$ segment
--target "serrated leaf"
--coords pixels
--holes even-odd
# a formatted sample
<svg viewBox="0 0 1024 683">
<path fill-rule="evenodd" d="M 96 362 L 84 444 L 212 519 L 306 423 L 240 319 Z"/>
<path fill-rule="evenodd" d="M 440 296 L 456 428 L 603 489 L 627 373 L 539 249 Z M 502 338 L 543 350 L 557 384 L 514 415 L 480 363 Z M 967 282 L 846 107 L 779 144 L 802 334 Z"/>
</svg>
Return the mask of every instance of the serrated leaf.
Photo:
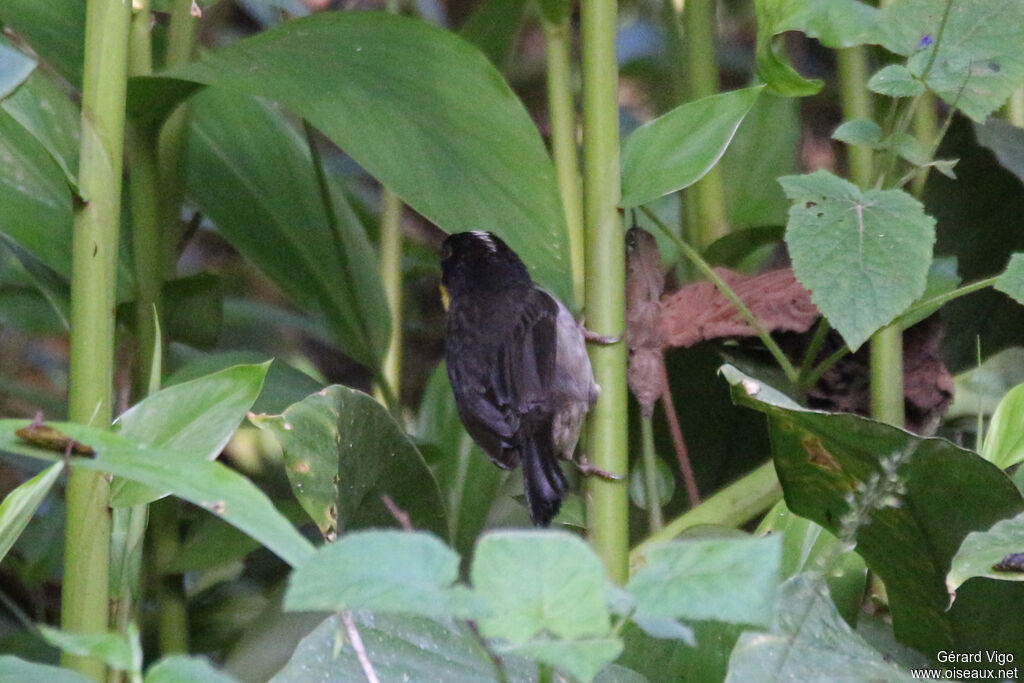
<svg viewBox="0 0 1024 683">
<path fill-rule="evenodd" d="M 470 575 L 474 589 L 491 611 L 491 615 L 479 621 L 482 634 L 489 638 L 502 638 L 519 645 L 542 631 L 567 639 L 605 636 L 609 630 L 609 613 L 605 601 L 605 572 L 600 560 L 579 537 L 564 532 L 546 531 L 499 531 L 486 534 L 477 543 Z"/>
<path fill-rule="evenodd" d="M 641 205 L 695 183 L 715 165 L 724 153 L 738 128 L 756 100 L 764 86 L 758 86 L 711 96 L 684 104 L 634 130 L 622 143 L 621 163 L 622 167 L 622 196 L 619 206 L 626 208 Z"/>
<path fill-rule="evenodd" d="M 854 351 L 874 333 L 906 309 L 924 290 L 935 238 L 935 220 L 924 214 L 922 204 L 901 190 L 861 190 L 854 185 L 823 170 L 807 175 L 782 177 L 778 180 L 792 202 L 785 236 L 797 279 L 811 291 L 813 301 Z"/>
<path fill-rule="evenodd" d="M 1019 384 L 1013 388 L 1000 400 L 984 437 L 984 442 L 980 455 L 1001 469 L 1005 469 L 1024 461 L 1024 430 L 1020 429 L 1024 421 L 1024 384 Z"/>
<path fill-rule="evenodd" d="M 386 531 L 352 532 L 322 547 L 290 575 L 284 601 L 284 609 L 294 611 L 332 611 L 364 609 L 377 613 L 414 614 L 430 617 L 478 618 L 486 612 L 477 598 L 464 586 L 454 585 L 458 579 L 460 557 L 437 538 L 426 532 Z"/>
<path fill-rule="evenodd" d="M 892 3 L 883 10 L 880 25 L 884 47 L 899 54 L 910 56 L 908 67 L 915 77 L 924 77 L 927 86 L 948 103 L 956 106 L 979 124 L 1003 104 L 1014 90 L 1024 85 L 1024 57 L 1019 48 L 1024 39 L 1024 5 L 1016 0 L 954 0 L 943 28 L 942 26 L 949 0 L 902 0 Z"/>
<path fill-rule="evenodd" d="M 925 87 L 921 80 L 916 79 L 907 67 L 902 64 L 893 64 L 884 67 L 878 71 L 868 80 L 867 88 L 873 92 L 894 97 L 912 97 L 924 93 Z"/>
<path fill-rule="evenodd" d="M 860 119 L 843 122 L 832 134 L 833 139 L 853 145 L 860 145 L 874 147 L 881 141 L 882 133 L 881 127 L 873 121 Z"/>
<path fill-rule="evenodd" d="M 1003 292 L 1014 298 L 1019 303 L 1024 304 L 1024 253 L 1016 253 L 1011 256 L 1010 260 L 1005 269 L 998 277 L 994 285 L 995 289 Z"/>
<path fill-rule="evenodd" d="M 55 484 L 63 469 L 63 463 L 55 463 L 8 493 L 0 504 L 0 561 L 4 557 L 24 530 L 40 505 Z"/>
<path fill-rule="evenodd" d="M 1012 518 L 999 521 L 986 531 L 978 531 L 968 534 L 952 560 L 951 567 L 946 579 L 946 585 L 951 595 L 955 595 L 958 588 L 967 580 L 976 577 L 1009 581 L 1024 581 L 1024 571 L 999 570 L 994 568 L 1009 556 L 1024 553 L 1024 512 Z"/>
<path fill-rule="evenodd" d="M 448 533 L 446 513 L 441 493 L 422 456 L 390 414 L 369 395 L 335 384 L 294 403 L 280 416 L 254 416 L 249 419 L 258 427 L 270 430 L 282 445 L 288 477 L 300 502 L 325 535 L 331 537 L 335 532 L 373 526 L 396 526 L 397 522 L 382 500 L 385 494 L 408 516 L 415 529 L 431 531 L 444 538 Z"/>
<path fill-rule="evenodd" d="M 756 538 L 681 540 L 654 547 L 645 553 L 646 565 L 632 575 L 626 587 L 636 600 L 636 619 L 662 619 L 711 620 L 765 626 L 771 622 L 776 588 L 780 580 L 781 540 L 775 537 Z"/>
<path fill-rule="evenodd" d="M 830 598 L 826 584 L 819 576 L 801 573 L 784 583 L 779 596 L 778 623 L 770 633 L 747 632 L 741 636 L 730 658 L 726 683 L 744 683 L 755 680 L 767 683 L 816 680 L 826 672 L 829 680 L 867 681 L 871 680 L 901 682 L 913 679 L 888 662 L 849 627 L 836 610 Z"/>
<path fill-rule="evenodd" d="M 259 395 L 270 363 L 258 365 L 240 365 L 197 379 L 168 387 L 147 397 L 117 418 L 121 435 L 143 444 L 176 453 L 177 459 L 213 460 L 219 455 Z M 151 502 L 167 495 L 168 491 L 155 490 L 132 481 L 114 480 L 111 489 L 111 506 L 124 507 Z"/>
</svg>

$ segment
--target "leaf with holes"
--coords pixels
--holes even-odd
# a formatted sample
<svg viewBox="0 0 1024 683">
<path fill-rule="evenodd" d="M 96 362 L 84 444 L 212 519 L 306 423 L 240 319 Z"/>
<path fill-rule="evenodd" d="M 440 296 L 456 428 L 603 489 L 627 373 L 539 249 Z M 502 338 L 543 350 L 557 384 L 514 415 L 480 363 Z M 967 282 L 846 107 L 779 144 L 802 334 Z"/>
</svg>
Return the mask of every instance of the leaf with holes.
<svg viewBox="0 0 1024 683">
<path fill-rule="evenodd" d="M 935 236 L 935 220 L 924 214 L 922 204 L 901 190 L 861 190 L 856 186 L 825 171 L 820 170 L 808 175 L 783 177 L 779 180 L 791 201 L 785 239 L 790 251 L 796 278 L 812 292 L 813 301 L 854 351 L 876 331 L 890 322 L 924 292 Z"/>
</svg>

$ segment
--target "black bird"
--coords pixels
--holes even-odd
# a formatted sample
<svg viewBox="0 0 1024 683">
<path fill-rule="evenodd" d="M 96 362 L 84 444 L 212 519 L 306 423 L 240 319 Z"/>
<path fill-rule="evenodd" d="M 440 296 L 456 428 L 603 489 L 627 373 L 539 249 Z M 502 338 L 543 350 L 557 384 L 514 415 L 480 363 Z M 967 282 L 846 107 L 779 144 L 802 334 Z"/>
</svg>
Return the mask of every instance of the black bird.
<svg viewBox="0 0 1024 683">
<path fill-rule="evenodd" d="M 599 395 L 585 346 L 584 330 L 564 305 L 552 295 L 534 285 L 522 260 L 503 240 L 488 232 L 477 231 L 452 234 L 443 242 L 441 254 L 442 282 L 447 301 L 446 363 L 460 418 L 471 436 L 498 466 L 509 470 L 522 463 L 526 498 L 532 521 L 539 526 L 549 526 L 567 493 L 569 486 L 556 458 L 571 459 L 587 412 Z"/>
</svg>

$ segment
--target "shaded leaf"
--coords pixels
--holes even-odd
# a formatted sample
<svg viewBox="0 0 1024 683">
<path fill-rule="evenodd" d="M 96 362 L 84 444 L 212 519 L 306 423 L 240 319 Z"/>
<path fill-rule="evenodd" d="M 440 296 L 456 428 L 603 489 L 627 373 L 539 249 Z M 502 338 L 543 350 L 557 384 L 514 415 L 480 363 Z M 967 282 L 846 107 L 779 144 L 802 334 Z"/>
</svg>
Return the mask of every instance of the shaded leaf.
<svg viewBox="0 0 1024 683">
<path fill-rule="evenodd" d="M 1023 305 L 1024 305 L 1024 254 L 1020 253 L 1015 253 L 1011 257 L 1006 269 L 999 276 L 995 283 L 994 288 L 1007 294 Z"/>
<path fill-rule="evenodd" d="M 754 680 L 772 682 L 817 680 L 826 672 L 829 680 L 853 680 L 910 681 L 911 677 L 890 664 L 849 627 L 836 610 L 829 597 L 827 586 L 821 578 L 812 574 L 800 574 L 784 583 L 780 591 L 777 622 L 770 633 L 747 632 L 741 636 L 730 659 L 726 683 L 743 683 Z"/>
<path fill-rule="evenodd" d="M 413 19 L 376 12 L 328 12 L 288 22 L 217 51 L 204 60 L 152 79 L 134 79 L 129 109 L 157 116 L 196 86 L 180 82 L 167 88 L 164 79 L 184 79 L 275 99 L 313 124 L 411 207 L 449 233 L 485 228 L 501 235 L 531 268 L 534 279 L 572 307 L 572 290 L 567 237 L 552 164 L 533 123 L 505 81 L 480 52 L 454 34 Z"/>
<path fill-rule="evenodd" d="M 832 134 L 832 138 L 848 144 L 874 147 L 881 141 L 882 133 L 881 127 L 873 121 L 860 119 L 843 122 Z"/>
<path fill-rule="evenodd" d="M 770 624 L 780 570 L 781 542 L 778 537 L 745 538 L 680 540 L 656 546 L 645 553 L 646 565 L 634 572 L 626 587 L 636 601 L 636 619 L 667 619 L 710 620 L 757 625 Z"/>
<path fill-rule="evenodd" d="M 198 379 L 168 387 L 149 396 L 117 418 L 121 435 L 144 445 L 167 450 L 177 455 L 167 465 L 183 460 L 213 460 L 219 455 L 260 393 L 269 363 L 259 365 L 240 365 Z M 155 490 L 132 481 L 115 480 L 111 487 L 111 506 L 122 507 L 146 503 L 167 495 L 168 491 Z"/>
<path fill-rule="evenodd" d="M 1020 429 L 1024 421 L 1024 384 L 1019 384 L 1009 391 L 998 404 L 985 436 L 981 456 L 1001 469 L 1005 469 L 1024 461 L 1024 432 Z"/>
<path fill-rule="evenodd" d="M 415 614 L 430 617 L 478 618 L 483 612 L 479 602 L 464 586 L 454 585 L 458 578 L 460 558 L 437 537 L 421 532 L 383 530 L 354 532 L 322 547 L 290 575 L 283 608 L 293 611 L 333 611 L 363 609 L 376 613 Z"/>
<path fill-rule="evenodd" d="M 63 463 L 55 463 L 9 492 L 0 504 L 0 561 L 4 557 L 24 530 L 40 505 L 55 484 L 63 469 Z"/>
<path fill-rule="evenodd" d="M 35 60 L 11 46 L 10 42 L 4 39 L 0 39 L 0 100 L 8 95 L 27 79 L 35 68 L 36 64 Z"/>
<path fill-rule="evenodd" d="M 112 668 L 121 671 L 131 671 L 135 669 L 135 664 L 141 665 L 141 651 L 138 663 L 134 661 L 133 647 L 126 635 L 115 632 L 80 634 L 72 633 L 40 624 L 38 627 L 41 635 L 45 641 L 69 654 L 97 658 Z"/>
<path fill-rule="evenodd" d="M 478 5 L 476 10 L 462 26 L 459 31 L 460 36 L 478 47 L 498 69 L 503 69 L 508 62 L 515 46 L 526 5 L 526 0 L 486 0 Z"/>
<path fill-rule="evenodd" d="M 27 661 L 11 655 L 0 655 L 0 683 L 23 683 L 27 681 L 45 681 L 49 683 L 90 683 L 91 679 L 72 670 L 56 666 L 45 665 Z"/>
<path fill-rule="evenodd" d="M 925 89 L 924 84 L 914 76 L 904 64 L 893 64 L 884 67 L 875 73 L 869 80 L 867 84 L 868 89 L 877 93 L 894 97 L 912 97 L 923 93 Z"/>
<path fill-rule="evenodd" d="M 70 423 L 48 423 L 72 438 L 95 449 L 95 458 L 73 458 L 73 466 L 107 473 L 135 481 L 160 490 L 169 490 L 175 495 L 207 509 L 251 536 L 294 567 L 313 552 L 313 547 L 275 508 L 267 496 L 245 477 L 219 463 L 202 460 L 183 459 L 174 451 L 142 445 L 135 440 L 102 429 Z M 25 420 L 0 420 L 0 450 L 53 461 L 62 456 L 51 451 L 28 446 L 15 438 L 14 430 L 24 426 Z"/>
<path fill-rule="evenodd" d="M 1024 514 L 1019 514 L 1015 517 L 999 521 L 986 531 L 978 531 L 968 534 L 953 559 L 946 583 L 951 596 L 955 596 L 957 590 L 966 580 L 977 577 L 1010 581 L 1024 581 L 1024 571 L 1012 571 L 1008 569 L 996 569 L 1010 556 L 1024 553 Z"/>
<path fill-rule="evenodd" d="M 715 95 L 684 104 L 633 131 L 622 143 L 622 196 L 619 205 L 626 208 L 640 205 L 693 184 L 705 175 L 721 158 L 745 116 L 750 110 L 763 87 L 754 87 Z"/>
<path fill-rule="evenodd" d="M 77 88 L 81 87 L 83 67 L 85 14 L 85 3 L 80 0 L 55 0 L 41 3 L 34 0 L 4 0 L 0 5 L 0 22 L 26 39 L 34 51 L 53 66 Z"/>
<path fill-rule="evenodd" d="M 796 276 L 812 293 L 812 300 L 853 350 L 909 306 L 924 291 L 935 238 L 935 220 L 924 214 L 922 204 L 901 190 L 861 190 L 854 185 L 820 169 L 810 175 L 782 177 L 779 181 L 792 202 L 786 233 L 786 239 Z"/>
<path fill-rule="evenodd" d="M 446 537 L 448 529 L 444 505 L 438 486 L 420 454 L 388 412 L 369 395 L 343 386 L 330 386 L 290 406 L 282 415 L 250 417 L 257 427 L 270 430 L 282 445 L 288 476 L 298 500 L 325 534 L 371 526 L 395 526 L 397 522 L 381 500 L 386 493 L 408 516 L 413 527 Z"/>
<path fill-rule="evenodd" d="M 234 683 L 235 678 L 214 668 L 208 661 L 202 658 L 182 655 L 171 655 L 161 659 L 150 667 L 147 671 L 143 683 Z"/>
<path fill-rule="evenodd" d="M 547 664 L 571 675 L 584 683 L 590 683 L 601 669 L 616 659 L 623 650 L 623 643 L 617 638 L 561 640 L 533 639 L 521 644 L 497 647 L 500 653 L 518 655 Z"/>
</svg>

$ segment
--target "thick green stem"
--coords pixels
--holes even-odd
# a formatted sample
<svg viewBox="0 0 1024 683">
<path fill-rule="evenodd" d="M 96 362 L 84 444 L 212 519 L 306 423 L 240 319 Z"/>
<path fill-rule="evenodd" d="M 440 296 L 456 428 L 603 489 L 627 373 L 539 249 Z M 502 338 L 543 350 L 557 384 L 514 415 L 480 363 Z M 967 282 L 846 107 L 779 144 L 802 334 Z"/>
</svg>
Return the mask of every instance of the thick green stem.
<svg viewBox="0 0 1024 683">
<path fill-rule="evenodd" d="M 738 527 L 748 522 L 772 507 L 782 498 L 782 490 L 778 480 L 773 462 L 769 461 L 741 479 L 726 487 L 671 522 L 658 532 L 653 534 L 631 551 L 629 564 L 633 567 L 643 565 L 645 553 L 656 544 L 670 541 L 688 528 L 708 524 L 733 527 Z"/>
<path fill-rule="evenodd" d="M 576 138 L 576 119 L 571 78 L 570 53 L 570 26 L 567 18 L 557 23 L 543 21 L 547 62 L 547 85 L 549 112 L 551 124 L 551 144 L 560 194 L 568 232 L 574 291 L 577 307 L 584 304 L 584 245 L 582 192 Z"/>
<path fill-rule="evenodd" d="M 1007 106 L 1007 117 L 1010 123 L 1018 127 L 1024 127 L 1024 87 L 1013 92 Z"/>
<path fill-rule="evenodd" d="M 718 73 L 714 52 L 717 0 L 687 0 L 683 14 L 684 34 L 688 63 L 688 97 L 690 101 L 717 94 L 719 89 Z M 695 185 L 689 195 L 696 201 L 695 220 L 690 226 L 690 241 L 702 250 L 729 232 L 724 185 L 721 167 L 716 165 Z"/>
<path fill-rule="evenodd" d="M 872 337 L 870 350 L 871 386 L 871 415 L 876 419 L 897 426 L 903 426 L 905 420 L 902 345 L 902 329 L 896 326 L 890 326 L 879 331 Z"/>
<path fill-rule="evenodd" d="M 641 421 L 643 448 L 643 459 L 646 506 L 648 514 L 650 530 L 652 534 L 660 530 L 664 525 L 658 482 L 658 464 L 654 441 L 652 418 L 644 416 Z"/>
<path fill-rule="evenodd" d="M 400 394 L 400 365 L 402 349 L 402 236 L 401 231 L 402 203 L 398 196 L 386 188 L 381 188 L 382 198 L 380 244 L 380 272 L 390 312 L 390 338 L 382 369 L 383 380 L 397 398 Z"/>
<path fill-rule="evenodd" d="M 869 77 L 868 56 L 864 45 L 837 50 L 840 97 L 844 119 L 848 121 L 857 119 L 872 120 L 872 107 L 869 90 L 865 87 Z M 872 148 L 860 145 L 849 145 L 847 148 L 850 179 L 861 188 L 867 188 L 871 182 L 872 172 Z"/>
<path fill-rule="evenodd" d="M 169 569 L 180 555 L 181 547 L 177 501 L 171 497 L 154 502 L 150 507 L 152 563 L 159 614 L 158 619 L 158 638 L 159 650 L 162 655 L 188 652 L 188 622 L 182 575 Z"/>
<path fill-rule="evenodd" d="M 625 324 L 625 250 L 617 205 L 620 195 L 618 77 L 615 49 L 617 10 L 615 0 L 590 0 L 581 5 L 583 84 L 584 214 L 586 229 L 585 271 L 592 274 L 585 282 L 586 316 L 589 327 L 600 335 L 623 336 Z M 591 459 L 599 469 L 623 475 L 628 475 L 626 362 L 625 343 L 619 343 L 591 348 L 591 356 L 595 377 L 602 390 L 588 423 L 587 445 Z M 628 499 L 626 481 L 611 481 L 592 476 L 588 482 L 588 532 L 590 543 L 603 561 L 613 581 L 623 583 L 628 575 Z"/>
<path fill-rule="evenodd" d="M 937 147 L 939 142 L 938 137 L 939 131 L 938 116 L 935 95 L 926 92 L 914 113 L 913 124 L 914 135 L 926 148 Z M 917 170 L 913 177 L 911 185 L 911 193 L 919 199 L 923 194 L 930 167 L 925 167 Z"/>
<path fill-rule="evenodd" d="M 783 370 L 790 382 L 798 382 L 799 373 L 768 331 L 730 286 L 713 269 L 692 246 L 670 231 L 668 227 L 648 207 L 640 207 L 646 216 L 666 235 L 671 238 L 686 258 L 717 287 L 720 293 L 728 299 L 761 340 Z"/>
<path fill-rule="evenodd" d="M 89 0 L 86 11 L 85 47 L 79 184 L 86 201 L 75 213 L 72 249 L 71 338 L 69 416 L 72 421 L 105 427 L 111 423 L 114 356 L 114 311 L 120 206 L 130 5 L 120 0 Z M 68 483 L 62 629 L 88 634 L 107 630 L 108 619 L 110 519 L 108 509 L 109 485 L 102 474 L 74 467 Z M 97 680 L 104 676 L 104 666 L 101 661 L 64 654 L 65 664 Z"/>
</svg>

